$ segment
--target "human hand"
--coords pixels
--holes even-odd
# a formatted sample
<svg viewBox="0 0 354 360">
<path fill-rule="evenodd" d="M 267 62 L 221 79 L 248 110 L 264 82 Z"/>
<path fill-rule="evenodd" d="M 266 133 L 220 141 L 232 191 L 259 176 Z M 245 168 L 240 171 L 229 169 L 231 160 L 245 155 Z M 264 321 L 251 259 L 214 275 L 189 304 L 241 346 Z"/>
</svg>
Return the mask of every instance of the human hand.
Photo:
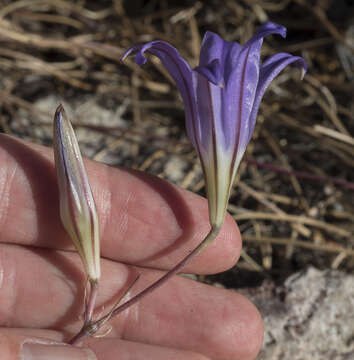
<svg viewBox="0 0 354 360">
<path fill-rule="evenodd" d="M 163 286 L 111 321 L 112 330 L 106 337 L 85 339 L 81 348 L 63 344 L 81 328 L 82 319 L 85 277 L 80 260 L 62 226 L 59 218 L 57 186 L 52 151 L 46 148 L 1 135 L 0 140 L 0 287 L 0 348 L 1 358 L 5 360 L 113 359 L 193 360 L 254 359 L 261 345 L 263 329 L 260 317 L 254 306 L 243 297 L 233 292 L 208 286 L 182 277 L 176 276 Z M 102 275 L 96 310 L 98 315 L 104 305 L 106 313 L 120 295 L 141 272 L 140 278 L 128 295 L 133 296 L 162 275 L 163 271 L 172 267 L 200 242 L 209 229 L 207 204 L 206 200 L 150 175 L 129 170 L 113 168 L 87 160 L 86 166 L 99 214 L 101 235 Z M 241 243 L 239 232 L 231 217 L 227 217 L 219 237 L 185 268 L 184 272 L 211 273 L 223 271 L 235 263 L 240 253 Z"/>
</svg>

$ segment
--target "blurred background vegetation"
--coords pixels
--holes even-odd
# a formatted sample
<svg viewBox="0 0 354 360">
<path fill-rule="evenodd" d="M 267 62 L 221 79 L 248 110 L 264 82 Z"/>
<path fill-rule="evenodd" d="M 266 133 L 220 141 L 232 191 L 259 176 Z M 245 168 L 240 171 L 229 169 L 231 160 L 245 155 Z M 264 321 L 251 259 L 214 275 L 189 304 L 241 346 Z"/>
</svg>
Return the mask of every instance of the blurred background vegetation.
<svg viewBox="0 0 354 360">
<path fill-rule="evenodd" d="M 140 69 L 130 58 L 123 64 L 118 61 L 124 50 L 133 44 L 159 39 L 171 42 L 193 66 L 197 65 L 201 41 L 205 30 L 215 31 L 226 40 L 244 43 L 262 23 L 268 20 L 280 23 L 288 28 L 287 39 L 272 36 L 265 39 L 263 50 L 264 58 L 281 50 L 302 56 L 308 64 L 308 72 L 302 83 L 295 68 L 286 68 L 267 91 L 260 109 L 255 133 L 239 172 L 230 202 L 229 211 L 238 223 L 244 239 L 244 248 L 239 265 L 224 274 L 199 278 L 202 282 L 220 283 L 229 288 L 257 286 L 266 278 L 281 281 L 290 274 L 311 264 L 319 268 L 332 268 L 352 271 L 354 267 L 354 136 L 354 2 L 347 0 L 231 0 L 217 1 L 118 0 L 106 1 L 32 0 L 4 1 L 0 2 L 0 128 L 2 132 L 50 146 L 52 141 L 52 118 L 57 105 L 62 102 L 76 127 L 83 152 L 86 156 L 109 164 L 136 168 L 155 174 L 204 196 L 204 185 L 198 159 L 185 134 L 183 104 L 173 81 L 156 58 Z"/>
</svg>

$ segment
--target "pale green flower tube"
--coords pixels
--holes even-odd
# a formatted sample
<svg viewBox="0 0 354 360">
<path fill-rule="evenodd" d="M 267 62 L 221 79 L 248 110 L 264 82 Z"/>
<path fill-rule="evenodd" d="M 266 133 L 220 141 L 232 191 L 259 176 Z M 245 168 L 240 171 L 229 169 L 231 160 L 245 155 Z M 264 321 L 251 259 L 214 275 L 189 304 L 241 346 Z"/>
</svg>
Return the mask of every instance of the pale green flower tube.
<svg viewBox="0 0 354 360">
<path fill-rule="evenodd" d="M 100 275 L 100 252 L 98 219 L 94 200 L 76 137 L 72 126 L 66 115 L 63 107 L 61 104 L 57 109 L 54 118 L 54 130 L 53 134 L 55 163 L 60 201 L 60 214 L 62 223 L 72 240 L 81 258 L 90 283 L 97 285 Z"/>
</svg>

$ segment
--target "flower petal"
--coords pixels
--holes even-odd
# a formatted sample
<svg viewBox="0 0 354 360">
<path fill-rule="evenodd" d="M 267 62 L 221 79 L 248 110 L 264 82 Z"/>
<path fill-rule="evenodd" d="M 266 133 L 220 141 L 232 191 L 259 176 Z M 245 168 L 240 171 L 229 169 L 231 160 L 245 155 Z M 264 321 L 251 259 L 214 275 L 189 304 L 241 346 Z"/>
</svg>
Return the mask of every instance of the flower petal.
<svg viewBox="0 0 354 360">
<path fill-rule="evenodd" d="M 249 116 L 252 110 L 254 100 L 259 76 L 259 63 L 258 54 L 251 50 L 253 49 L 249 47 L 247 48 L 243 48 L 237 59 L 237 64 L 235 67 L 226 84 L 226 95 L 224 98 L 224 110 L 225 114 L 222 120 L 224 130 L 226 147 L 234 149 L 234 157 L 236 157 L 238 153 L 244 151 L 239 147 L 240 140 L 244 135 L 248 122 Z"/>
<path fill-rule="evenodd" d="M 211 146 L 215 148 L 224 148 L 224 141 L 223 130 L 221 126 L 220 119 L 222 118 L 223 104 L 222 102 L 224 89 L 221 87 L 212 83 L 199 73 L 195 71 L 196 90 L 197 108 L 201 132 L 201 136 L 199 142 L 203 150 L 208 150 Z"/>
<path fill-rule="evenodd" d="M 223 76 L 222 70 L 219 59 L 213 59 L 208 65 L 202 66 L 197 66 L 194 70 L 202 75 L 212 83 L 215 85 L 222 86 L 223 84 L 222 80 Z"/>
<path fill-rule="evenodd" d="M 263 63 L 261 67 L 259 81 L 256 92 L 256 95 L 249 121 L 249 127 L 248 129 L 247 144 L 250 139 L 252 135 L 255 125 L 259 107 L 261 101 L 266 89 L 269 85 L 280 72 L 288 65 L 295 62 L 299 68 L 301 68 L 303 72 L 302 75 L 306 72 L 306 64 L 302 57 L 294 56 L 287 53 L 279 53 L 269 58 Z"/>
<path fill-rule="evenodd" d="M 121 60 L 123 60 L 130 55 L 135 55 L 135 60 L 137 64 L 142 65 L 146 63 L 146 58 L 144 53 L 148 52 L 158 57 L 166 68 L 174 80 L 180 92 L 185 105 L 186 119 L 186 126 L 188 135 L 196 148 L 197 146 L 197 141 L 196 139 L 200 137 L 200 125 L 197 120 L 196 103 L 194 92 L 194 88 L 192 76 L 192 71 L 188 63 L 185 61 L 176 48 L 164 41 L 154 41 L 141 45 L 133 46 L 124 53 Z"/>
<path fill-rule="evenodd" d="M 274 34 L 278 34 L 282 36 L 284 39 L 286 36 L 286 29 L 284 26 L 271 22 L 265 22 L 247 42 L 244 46 L 244 47 L 248 47 L 252 46 L 256 43 L 258 43 L 259 48 L 262 44 L 263 38 L 269 35 Z"/>
<path fill-rule="evenodd" d="M 234 61 L 236 60 L 238 55 L 242 48 L 240 44 L 223 40 L 220 36 L 212 32 L 207 31 L 204 36 L 200 53 L 199 66 L 195 69 L 208 78 L 212 82 L 215 84 L 220 84 L 222 78 L 225 79 L 231 71 L 235 65 Z M 197 70 L 204 67 L 210 67 L 215 60 L 218 60 L 219 69 L 214 69 L 219 72 L 214 74 L 214 78 L 203 72 L 204 71 Z M 220 78 L 217 78 L 219 74 Z"/>
<path fill-rule="evenodd" d="M 224 129 L 220 120 L 224 118 L 224 112 L 223 99 L 225 94 L 225 88 L 212 83 L 205 77 L 195 70 L 194 75 L 196 86 L 196 94 L 198 114 L 201 128 L 200 149 L 199 153 L 205 178 L 207 195 L 209 200 L 209 215 L 212 226 L 221 226 L 224 218 L 230 191 L 230 183 L 231 179 L 229 175 L 232 165 L 232 151 L 226 152 Z"/>
<path fill-rule="evenodd" d="M 225 107 L 228 112 L 225 123 L 225 133 L 227 137 L 227 143 L 234 147 L 236 152 L 233 156 L 241 158 L 249 141 L 249 135 L 254 130 L 250 125 L 249 118 L 252 111 L 256 95 L 257 86 L 259 78 L 261 47 L 265 36 L 272 34 L 278 34 L 282 36 L 286 36 L 286 28 L 275 23 L 269 22 L 265 22 L 257 31 L 247 43 L 243 47 L 237 58 L 237 64 L 233 66 L 233 70 L 226 80 L 227 92 L 227 96 L 225 100 Z M 234 113 L 234 109 L 238 109 L 238 112 Z"/>
<path fill-rule="evenodd" d="M 204 36 L 202 43 L 201 49 L 200 51 L 199 66 L 205 66 L 209 64 L 214 60 L 217 59 L 222 62 L 224 50 L 224 43 L 227 43 L 220 36 L 212 32 L 207 31 Z"/>
</svg>

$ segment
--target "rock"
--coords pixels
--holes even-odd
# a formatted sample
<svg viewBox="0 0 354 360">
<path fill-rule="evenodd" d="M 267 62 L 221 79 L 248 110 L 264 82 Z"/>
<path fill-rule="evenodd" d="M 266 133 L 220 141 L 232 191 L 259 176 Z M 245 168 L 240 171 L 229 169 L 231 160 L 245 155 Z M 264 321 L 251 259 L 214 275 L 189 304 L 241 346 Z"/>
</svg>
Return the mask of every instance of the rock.
<svg viewBox="0 0 354 360">
<path fill-rule="evenodd" d="M 265 329 L 264 344 L 258 360 L 343 360 L 354 359 L 354 276 L 338 271 L 331 270 L 321 271 L 311 267 L 305 271 L 292 275 L 280 288 L 268 282 L 258 289 L 247 290 L 244 294 L 250 298 L 261 311 L 264 321 Z"/>
<path fill-rule="evenodd" d="M 185 169 L 187 165 L 186 161 L 180 157 L 172 155 L 166 163 L 164 169 L 164 173 L 166 174 L 166 178 L 170 181 L 174 183 L 178 183 L 182 181 L 185 176 Z"/>
<path fill-rule="evenodd" d="M 88 96 L 68 101 L 64 101 L 58 96 L 50 95 L 35 102 L 34 107 L 45 114 L 48 113 L 49 117 L 43 115 L 43 119 L 48 125 L 36 125 L 38 119 L 28 112 L 22 111 L 21 116 L 11 123 L 11 130 L 22 138 L 30 141 L 34 139 L 41 144 L 51 145 L 52 141 L 52 127 L 51 123 L 57 106 L 61 103 L 63 104 L 67 114 L 72 123 L 78 125 L 75 130 L 83 156 L 101 161 L 106 163 L 115 165 L 120 164 L 125 157 L 130 156 L 130 150 L 128 145 L 122 141 L 117 140 L 118 136 L 111 136 L 117 128 L 116 134 L 127 128 L 127 120 L 124 119 L 124 114 L 126 110 L 126 103 L 119 106 L 116 111 L 106 109 L 99 105 L 96 99 Z M 108 128 L 106 132 L 95 131 L 89 127 L 99 127 Z"/>
</svg>

